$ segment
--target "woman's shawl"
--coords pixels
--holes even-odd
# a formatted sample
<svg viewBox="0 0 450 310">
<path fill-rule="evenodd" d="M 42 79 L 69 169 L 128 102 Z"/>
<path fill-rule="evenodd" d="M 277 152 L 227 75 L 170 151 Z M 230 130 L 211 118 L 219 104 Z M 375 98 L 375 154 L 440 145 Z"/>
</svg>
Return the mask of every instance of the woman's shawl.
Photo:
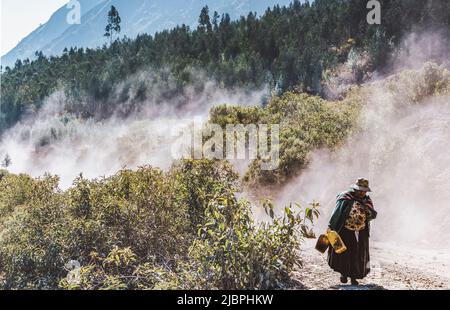
<svg viewBox="0 0 450 310">
<path fill-rule="evenodd" d="M 339 233 L 344 226 L 346 220 L 348 216 L 355 201 L 359 202 L 363 205 L 367 206 L 366 210 L 367 212 L 366 225 L 370 231 L 369 221 L 375 219 L 378 213 L 373 209 L 373 203 L 370 197 L 366 195 L 363 199 L 358 199 L 353 195 L 353 191 L 347 191 L 337 195 L 336 204 L 328 225 L 330 229 L 335 231 Z"/>
</svg>

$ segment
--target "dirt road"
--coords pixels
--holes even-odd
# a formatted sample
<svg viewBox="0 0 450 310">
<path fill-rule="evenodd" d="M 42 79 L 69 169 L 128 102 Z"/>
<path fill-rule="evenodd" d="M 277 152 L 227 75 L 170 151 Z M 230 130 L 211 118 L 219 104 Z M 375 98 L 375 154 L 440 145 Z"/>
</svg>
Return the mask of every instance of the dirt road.
<svg viewBox="0 0 450 310">
<path fill-rule="evenodd" d="M 297 288 L 301 289 L 316 290 L 350 290 L 415 289 L 419 290 L 426 289 L 450 289 L 450 250 L 427 250 L 421 249 L 413 251 L 409 249 L 399 248 L 391 244 L 372 242 L 370 247 L 371 263 L 371 273 L 364 279 L 359 281 L 360 285 L 354 286 L 348 284 L 342 285 L 339 280 L 339 274 L 330 269 L 326 260 L 326 253 L 322 254 L 314 249 L 315 240 L 307 240 L 303 246 L 301 253 L 303 260 L 304 267 L 295 272 L 295 280 L 300 283 Z"/>
</svg>

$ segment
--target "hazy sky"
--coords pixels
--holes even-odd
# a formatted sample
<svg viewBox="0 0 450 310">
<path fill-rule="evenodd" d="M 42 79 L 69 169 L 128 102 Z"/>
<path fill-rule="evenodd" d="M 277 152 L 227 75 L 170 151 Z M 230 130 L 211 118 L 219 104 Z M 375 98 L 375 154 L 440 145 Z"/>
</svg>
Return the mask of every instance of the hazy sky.
<svg viewBox="0 0 450 310">
<path fill-rule="evenodd" d="M 17 45 L 17 43 L 40 25 L 45 23 L 56 10 L 65 4 L 69 2 L 69 0 L 0 0 L 1 19 L 0 32 L 1 39 L 0 54 L 2 56 Z"/>
</svg>

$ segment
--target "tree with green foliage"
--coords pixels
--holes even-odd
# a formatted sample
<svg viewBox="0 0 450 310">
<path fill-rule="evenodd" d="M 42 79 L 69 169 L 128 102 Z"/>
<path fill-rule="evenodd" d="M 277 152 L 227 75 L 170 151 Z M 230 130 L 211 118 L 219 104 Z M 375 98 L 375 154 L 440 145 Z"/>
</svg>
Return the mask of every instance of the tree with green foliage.
<svg viewBox="0 0 450 310">
<path fill-rule="evenodd" d="M 198 27 L 199 31 L 203 31 L 211 32 L 212 30 L 212 26 L 209 14 L 209 10 L 208 6 L 206 6 L 202 8 L 199 18 L 199 25 Z"/>
<path fill-rule="evenodd" d="M 121 30 L 121 25 L 120 27 L 121 19 L 119 13 L 115 7 L 116 6 L 111 6 L 111 8 L 109 12 L 108 13 L 107 25 L 105 29 L 105 33 L 104 36 L 110 39 L 110 42 L 112 45 L 114 33 L 119 34 Z"/>
</svg>

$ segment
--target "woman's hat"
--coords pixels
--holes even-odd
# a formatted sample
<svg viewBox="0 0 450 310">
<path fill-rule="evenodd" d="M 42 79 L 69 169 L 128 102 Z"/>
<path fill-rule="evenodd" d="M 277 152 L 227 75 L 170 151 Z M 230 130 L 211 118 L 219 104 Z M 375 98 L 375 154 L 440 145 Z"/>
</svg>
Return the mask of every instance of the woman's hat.
<svg viewBox="0 0 450 310">
<path fill-rule="evenodd" d="M 359 178 L 356 182 L 356 183 L 351 185 L 350 187 L 353 189 L 361 191 L 370 192 L 371 192 L 371 189 L 369 187 L 369 182 L 367 179 L 363 178 Z"/>
</svg>

